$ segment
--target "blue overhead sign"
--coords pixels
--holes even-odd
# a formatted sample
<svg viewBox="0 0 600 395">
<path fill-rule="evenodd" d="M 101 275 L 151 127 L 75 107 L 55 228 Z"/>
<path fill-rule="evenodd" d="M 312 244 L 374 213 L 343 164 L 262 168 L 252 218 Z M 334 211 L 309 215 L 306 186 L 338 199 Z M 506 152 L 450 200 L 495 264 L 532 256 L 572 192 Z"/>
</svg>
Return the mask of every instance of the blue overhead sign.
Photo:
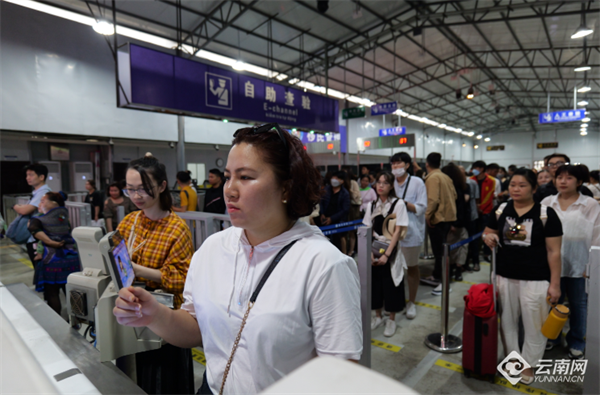
<svg viewBox="0 0 600 395">
<path fill-rule="evenodd" d="M 543 113 L 539 114 L 539 124 L 555 123 L 564 122 L 570 122 L 579 121 L 585 118 L 586 109 L 578 109 L 576 110 L 568 110 L 556 112 L 547 113 Z"/>
<path fill-rule="evenodd" d="M 377 104 L 371 107 L 371 116 L 393 113 L 398 109 L 397 106 L 397 102 L 388 102 L 390 103 L 385 103 Z"/>
<path fill-rule="evenodd" d="M 406 128 L 404 127 L 393 127 L 395 128 L 380 129 L 379 132 L 379 136 L 381 137 L 398 135 L 402 135 L 406 134 Z"/>
</svg>

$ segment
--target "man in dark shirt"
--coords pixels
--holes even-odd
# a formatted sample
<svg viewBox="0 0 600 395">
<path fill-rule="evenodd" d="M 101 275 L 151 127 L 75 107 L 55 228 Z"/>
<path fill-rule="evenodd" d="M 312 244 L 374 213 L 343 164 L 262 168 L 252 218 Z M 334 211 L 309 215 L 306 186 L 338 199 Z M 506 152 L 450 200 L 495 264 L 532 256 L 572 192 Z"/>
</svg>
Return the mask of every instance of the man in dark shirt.
<svg viewBox="0 0 600 395">
<path fill-rule="evenodd" d="M 226 205 L 224 199 L 223 185 L 222 176 L 220 170 L 216 168 L 209 170 L 209 177 L 208 179 L 212 187 L 206 190 L 203 212 L 209 212 L 207 213 L 226 214 Z"/>
<path fill-rule="evenodd" d="M 350 208 L 350 195 L 344 184 L 347 177 L 346 172 L 339 171 L 333 174 L 329 185 L 327 185 L 325 194 L 321 200 L 320 207 L 320 211 L 319 226 L 325 226 L 341 223 L 347 221 Z M 331 241 L 340 251 L 342 247 L 341 242 L 342 234 L 338 233 L 330 236 Z"/>
<path fill-rule="evenodd" d="M 570 159 L 567 155 L 555 153 L 548 157 L 548 170 L 553 180 L 554 180 L 557 169 L 561 166 L 570 163 Z M 558 190 L 554 184 L 554 181 L 552 181 L 538 188 L 534 195 L 534 201 L 539 204 L 545 197 L 554 195 L 558 194 Z M 593 198 L 593 193 L 586 187 L 582 185 L 579 190 L 583 195 L 589 196 Z"/>
</svg>

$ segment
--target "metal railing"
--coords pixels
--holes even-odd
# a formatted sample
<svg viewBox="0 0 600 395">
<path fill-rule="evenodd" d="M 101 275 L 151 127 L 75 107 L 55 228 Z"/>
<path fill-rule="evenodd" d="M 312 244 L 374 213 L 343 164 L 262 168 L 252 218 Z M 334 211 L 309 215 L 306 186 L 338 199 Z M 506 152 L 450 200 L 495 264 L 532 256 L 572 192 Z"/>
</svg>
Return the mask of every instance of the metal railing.
<svg viewBox="0 0 600 395">
<path fill-rule="evenodd" d="M 65 206 L 68 210 L 69 214 L 69 219 L 72 229 L 73 229 L 79 226 L 91 226 L 91 205 L 87 203 L 84 203 L 68 201 L 65 202 Z"/>
<path fill-rule="evenodd" d="M 231 226 L 231 220 L 229 215 L 207 213 L 201 212 L 178 212 L 177 214 L 183 219 L 185 220 L 192 233 L 192 239 L 194 246 L 194 250 L 198 250 L 204 241 L 211 235 L 219 231 L 227 228 Z"/>
<path fill-rule="evenodd" d="M 372 277 L 371 251 L 372 237 L 372 227 L 362 226 L 357 229 L 357 266 L 359 274 L 361 297 L 361 316 L 363 336 L 363 351 L 359 363 L 367 368 L 371 368 L 371 299 Z"/>
<path fill-rule="evenodd" d="M 588 360 L 587 371 L 583 385 L 583 394 L 595 394 L 600 393 L 600 313 L 596 302 L 600 297 L 600 246 L 591 246 L 589 257 L 589 262 L 586 268 L 586 290 L 590 303 L 588 303 L 586 339 L 585 358 Z"/>
</svg>

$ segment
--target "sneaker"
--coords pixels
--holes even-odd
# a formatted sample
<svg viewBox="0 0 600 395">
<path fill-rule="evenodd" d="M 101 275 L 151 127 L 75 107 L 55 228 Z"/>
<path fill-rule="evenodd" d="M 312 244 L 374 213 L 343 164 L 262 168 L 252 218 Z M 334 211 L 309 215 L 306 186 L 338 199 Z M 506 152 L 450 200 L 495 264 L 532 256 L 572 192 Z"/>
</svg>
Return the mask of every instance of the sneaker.
<svg viewBox="0 0 600 395">
<path fill-rule="evenodd" d="M 479 263 L 475 263 L 473 266 L 473 271 L 478 272 L 480 271 L 480 265 Z"/>
<path fill-rule="evenodd" d="M 407 306 L 406 311 L 405 313 L 407 318 L 412 320 L 413 319 L 415 318 L 417 313 L 415 304 L 411 302 L 409 302 Z"/>
<path fill-rule="evenodd" d="M 440 284 L 433 290 L 432 291 L 432 295 L 437 296 L 441 296 L 442 294 L 442 284 Z M 450 292 L 452 292 L 452 288 L 450 286 L 449 291 Z"/>
<path fill-rule="evenodd" d="M 382 325 L 383 321 L 383 318 L 381 317 L 377 317 L 377 316 L 372 318 L 371 327 L 372 331 L 373 330 L 377 328 Z"/>
<path fill-rule="evenodd" d="M 383 335 L 387 337 L 390 337 L 394 335 L 396 331 L 396 324 L 394 320 L 392 320 L 388 319 L 386 323 Z"/>
<path fill-rule="evenodd" d="M 582 359 L 584 357 L 584 353 L 581 351 L 571 348 L 569 351 L 568 357 L 571 359 L 576 360 Z"/>
<path fill-rule="evenodd" d="M 521 373 L 521 378 L 522 378 L 520 382 L 522 384 L 528 385 L 534 382 L 534 376 L 530 376 L 522 374 Z"/>
<path fill-rule="evenodd" d="M 420 280 L 421 282 L 427 285 L 434 286 L 434 287 L 439 285 L 441 281 L 440 279 L 437 279 L 432 276 L 428 276 L 430 277 L 422 278 Z"/>
<path fill-rule="evenodd" d="M 546 342 L 545 351 L 549 351 L 553 349 L 558 345 L 551 341 Z"/>
<path fill-rule="evenodd" d="M 454 277 L 455 281 L 463 281 L 463 279 L 462 272 L 460 267 L 459 267 L 455 270 Z"/>
</svg>

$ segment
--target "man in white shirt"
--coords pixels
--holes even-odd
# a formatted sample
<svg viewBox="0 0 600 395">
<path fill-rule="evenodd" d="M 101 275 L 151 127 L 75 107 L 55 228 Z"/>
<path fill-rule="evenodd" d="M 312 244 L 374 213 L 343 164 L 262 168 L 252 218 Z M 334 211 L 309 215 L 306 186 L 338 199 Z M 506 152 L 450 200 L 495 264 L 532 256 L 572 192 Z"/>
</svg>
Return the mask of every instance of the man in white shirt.
<svg viewBox="0 0 600 395">
<path fill-rule="evenodd" d="M 46 181 L 48 173 L 47 166 L 37 163 L 26 166 L 26 180 L 29 185 L 34 188 L 32 198 L 27 204 L 21 205 L 15 205 L 13 208 L 19 215 L 31 215 L 36 213 L 42 197 L 48 192 L 51 192 L 50 187 L 46 185 Z M 34 237 L 30 236 L 26 245 L 28 254 L 35 268 L 34 255 L 35 257 L 35 250 L 34 245 L 36 241 Z"/>
<path fill-rule="evenodd" d="M 407 279 L 409 291 L 409 302 L 406 309 L 407 318 L 412 319 L 416 317 L 416 309 L 415 302 L 420 279 L 419 262 L 419 256 L 421 248 L 425 235 L 425 213 L 427 206 L 427 193 L 424 181 L 419 177 L 412 176 L 407 172 L 412 161 L 410 155 L 404 152 L 393 154 L 391 160 L 392 172 L 395 176 L 394 187 L 397 196 L 405 201 L 409 219 L 409 224 L 406 237 L 401 242 L 401 250 L 407 263 L 408 268 Z"/>
</svg>

